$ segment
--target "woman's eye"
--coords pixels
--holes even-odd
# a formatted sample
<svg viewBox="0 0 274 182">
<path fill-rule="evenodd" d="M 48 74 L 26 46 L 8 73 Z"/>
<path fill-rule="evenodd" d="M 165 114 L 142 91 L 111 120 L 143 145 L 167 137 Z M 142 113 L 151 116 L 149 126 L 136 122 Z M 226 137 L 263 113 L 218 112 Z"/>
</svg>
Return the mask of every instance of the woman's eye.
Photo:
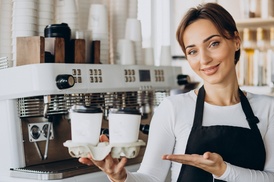
<svg viewBox="0 0 274 182">
<path fill-rule="evenodd" d="M 194 50 L 190 50 L 189 52 L 188 50 L 188 55 L 192 55 L 196 53 L 196 51 Z"/>
<path fill-rule="evenodd" d="M 221 43 L 217 42 L 212 42 L 214 43 L 210 44 L 210 47 L 215 47 L 219 45 Z"/>
</svg>

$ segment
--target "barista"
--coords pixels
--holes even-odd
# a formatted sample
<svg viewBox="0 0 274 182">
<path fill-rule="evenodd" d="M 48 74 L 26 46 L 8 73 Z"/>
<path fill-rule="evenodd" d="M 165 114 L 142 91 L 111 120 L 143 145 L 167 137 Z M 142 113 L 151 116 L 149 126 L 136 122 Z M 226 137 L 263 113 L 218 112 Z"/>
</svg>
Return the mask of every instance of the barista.
<svg viewBox="0 0 274 182">
<path fill-rule="evenodd" d="M 114 159 L 109 155 L 102 161 L 95 161 L 91 157 L 78 159 L 84 164 L 97 166 L 106 173 L 111 181 L 118 182 L 164 182 L 170 167 L 172 182 L 202 182 L 222 181 L 245 182 L 274 182 L 274 97 L 258 95 L 243 91 L 239 89 L 235 68 L 240 56 L 241 39 L 233 18 L 223 7 L 215 3 L 207 3 L 191 9 L 186 13 L 177 30 L 177 39 L 191 67 L 203 80 L 203 86 L 196 90 L 166 98 L 160 105 L 155 112 L 151 122 L 147 148 L 139 170 L 132 173 L 125 169 L 127 158 Z M 106 136 L 101 136 L 101 141 L 107 141 Z"/>
</svg>

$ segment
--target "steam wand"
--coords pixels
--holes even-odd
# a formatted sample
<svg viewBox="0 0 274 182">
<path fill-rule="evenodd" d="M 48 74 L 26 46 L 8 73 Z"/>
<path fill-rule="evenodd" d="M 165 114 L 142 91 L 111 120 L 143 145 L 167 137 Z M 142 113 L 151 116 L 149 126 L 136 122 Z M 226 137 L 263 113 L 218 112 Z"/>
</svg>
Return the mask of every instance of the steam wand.
<svg viewBox="0 0 274 182">
<path fill-rule="evenodd" d="M 47 157 L 48 152 L 48 148 L 49 144 L 50 134 L 51 125 L 49 122 L 48 127 L 47 136 L 45 148 L 44 159 L 44 160 L 47 159 L 48 155 Z"/>
<path fill-rule="evenodd" d="M 48 150 L 50 135 L 51 124 L 49 122 L 48 126 L 46 142 L 45 147 L 44 158 L 43 158 L 44 160 L 47 159 Z M 51 98 L 50 96 L 44 96 L 44 110 L 43 114 L 45 118 L 48 118 L 48 114 L 47 116 L 49 105 Z"/>
<path fill-rule="evenodd" d="M 34 144 L 39 156 L 41 159 L 42 161 L 43 159 L 43 157 L 39 147 L 37 143 L 38 142 L 34 142 Z"/>
</svg>

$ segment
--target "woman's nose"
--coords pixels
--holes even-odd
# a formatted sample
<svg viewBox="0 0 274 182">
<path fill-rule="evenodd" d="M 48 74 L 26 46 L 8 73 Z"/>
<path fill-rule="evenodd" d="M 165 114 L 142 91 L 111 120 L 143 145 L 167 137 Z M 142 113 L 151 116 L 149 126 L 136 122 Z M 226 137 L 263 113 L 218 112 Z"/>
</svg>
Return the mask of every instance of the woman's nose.
<svg viewBox="0 0 274 182">
<path fill-rule="evenodd" d="M 207 63 L 211 62 L 212 58 L 210 55 L 210 53 L 206 50 L 201 50 L 200 53 L 200 62 L 203 64 L 209 64 Z"/>
</svg>

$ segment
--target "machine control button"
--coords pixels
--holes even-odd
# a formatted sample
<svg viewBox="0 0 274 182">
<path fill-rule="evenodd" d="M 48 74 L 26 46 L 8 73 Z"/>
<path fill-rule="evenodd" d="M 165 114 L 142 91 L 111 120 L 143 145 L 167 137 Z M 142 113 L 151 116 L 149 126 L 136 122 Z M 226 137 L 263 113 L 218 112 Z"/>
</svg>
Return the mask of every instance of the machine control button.
<svg viewBox="0 0 274 182">
<path fill-rule="evenodd" d="M 76 75 L 76 69 L 72 69 L 72 74 L 75 75 Z"/>
<path fill-rule="evenodd" d="M 66 74 L 62 74 L 64 75 L 59 75 L 57 76 L 55 82 L 56 80 L 56 86 L 60 89 L 65 89 L 73 87 L 75 83 L 74 77 L 72 75 Z"/>
<path fill-rule="evenodd" d="M 77 69 L 77 75 L 81 75 L 81 70 L 79 69 Z"/>
<path fill-rule="evenodd" d="M 164 75 L 164 70 L 161 70 L 161 75 Z"/>
<path fill-rule="evenodd" d="M 100 69 L 98 69 L 98 75 L 102 75 L 102 70 Z"/>
<path fill-rule="evenodd" d="M 78 77 L 78 83 L 82 83 L 82 78 L 80 77 Z"/>
</svg>

